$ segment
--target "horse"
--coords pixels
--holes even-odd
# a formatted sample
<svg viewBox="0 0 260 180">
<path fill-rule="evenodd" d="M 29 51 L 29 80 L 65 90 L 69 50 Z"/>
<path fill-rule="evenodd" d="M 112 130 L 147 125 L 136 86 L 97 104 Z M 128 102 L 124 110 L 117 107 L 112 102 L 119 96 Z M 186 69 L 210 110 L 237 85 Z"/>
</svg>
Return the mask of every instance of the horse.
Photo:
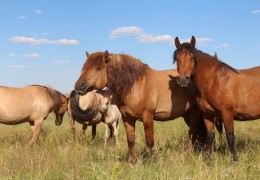
<svg viewBox="0 0 260 180">
<path fill-rule="evenodd" d="M 192 35 L 191 42 L 186 42 L 181 44 L 177 36 L 175 39 L 175 43 L 176 49 L 173 55 L 174 62 L 177 62 L 177 67 L 179 74 L 176 82 L 182 87 L 189 87 L 189 85 L 195 85 L 198 92 L 196 96 L 196 101 L 202 112 L 207 129 L 207 145 L 212 156 L 214 151 L 213 142 L 215 137 L 214 132 L 214 118 L 219 117 L 222 119 L 226 133 L 227 141 L 230 149 L 232 161 L 237 161 L 237 157 L 234 145 L 235 138 L 234 133 L 234 124 L 233 119 L 240 120 L 240 121 L 255 120 L 260 118 L 260 66 L 248 69 L 238 70 L 219 60 L 214 57 L 195 48 L 196 40 Z"/>
<path fill-rule="evenodd" d="M 76 130 L 75 125 L 75 121 L 83 125 L 81 135 L 85 138 L 85 131 L 88 126 L 92 126 L 92 141 L 96 135 L 96 125 L 103 121 L 105 128 L 105 145 L 106 145 L 109 134 L 108 132 L 110 128 L 110 138 L 114 134 L 116 141 L 117 146 L 119 143 L 118 139 L 119 125 L 121 118 L 121 114 L 118 109 L 116 105 L 110 104 L 110 98 L 99 91 L 95 92 L 89 92 L 82 96 L 78 95 L 74 89 L 70 95 L 70 100 L 68 104 L 68 112 L 74 141 L 75 143 L 75 136 Z"/>
<path fill-rule="evenodd" d="M 35 143 L 38 138 L 43 121 L 45 120 L 50 112 L 54 112 L 56 118 L 54 123 L 58 126 L 61 126 L 64 114 L 67 110 L 67 98 L 62 94 L 60 92 L 49 87 L 38 85 L 31 85 L 20 88 L 0 86 L 0 97 L 1 101 L 0 106 L 0 123 L 10 125 L 15 125 L 27 122 L 30 124 L 32 131 L 33 136 L 29 144 L 32 145 Z"/>
<path fill-rule="evenodd" d="M 86 53 L 87 59 L 83 66 L 81 75 L 75 84 L 75 89 L 79 95 L 83 95 L 94 89 L 102 89 L 107 86 L 109 92 L 112 96 L 115 103 L 118 107 L 122 115 L 122 118 L 126 132 L 128 145 L 128 161 L 132 164 L 136 163 L 137 159 L 134 147 L 135 145 L 135 125 L 137 120 L 143 121 L 146 143 L 150 151 L 152 158 L 156 158 L 153 147 L 154 147 L 154 120 L 161 121 L 166 121 L 175 119 L 182 116 L 189 127 L 189 149 L 191 152 L 197 139 L 206 139 L 206 129 L 202 119 L 201 120 L 199 110 L 195 103 L 195 87 L 190 87 L 183 90 L 176 82 L 176 77 L 178 74 L 176 70 L 163 70 L 159 71 L 151 68 L 146 64 L 143 63 L 138 59 L 126 54 L 111 54 L 107 51 L 104 52 L 97 52 L 92 54 Z M 197 137 L 197 130 L 200 134 Z M 199 132 L 197 128 L 201 129 Z"/>
</svg>

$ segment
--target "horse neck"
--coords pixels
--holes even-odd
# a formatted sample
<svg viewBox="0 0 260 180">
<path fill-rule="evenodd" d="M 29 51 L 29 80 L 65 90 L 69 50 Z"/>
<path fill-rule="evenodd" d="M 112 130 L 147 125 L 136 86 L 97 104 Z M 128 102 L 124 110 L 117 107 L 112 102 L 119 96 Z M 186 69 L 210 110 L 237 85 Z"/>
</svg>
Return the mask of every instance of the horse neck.
<svg viewBox="0 0 260 180">
<path fill-rule="evenodd" d="M 147 75 L 150 68 L 145 64 L 144 64 L 139 60 L 135 58 L 125 55 L 117 54 L 119 55 L 112 55 L 114 56 L 108 64 L 107 69 L 107 85 L 109 93 L 110 94 L 112 95 L 114 100 L 116 104 L 120 106 L 120 105 L 124 104 L 125 98 L 129 93 L 136 82 L 142 78 Z"/>
<path fill-rule="evenodd" d="M 57 106 L 61 104 L 62 99 L 61 95 L 62 96 L 60 93 L 52 89 L 48 89 L 47 91 L 48 91 L 50 102 L 51 106 L 50 104 L 52 110 L 56 108 Z"/>
<path fill-rule="evenodd" d="M 199 52 L 197 55 L 197 62 L 195 70 L 192 78 L 195 84 L 199 84 L 202 82 L 204 85 L 207 80 L 211 81 L 220 69 L 221 68 L 221 64 L 216 58 L 212 57 L 209 55 L 202 52 Z M 203 83 L 202 81 L 203 78 Z"/>
</svg>

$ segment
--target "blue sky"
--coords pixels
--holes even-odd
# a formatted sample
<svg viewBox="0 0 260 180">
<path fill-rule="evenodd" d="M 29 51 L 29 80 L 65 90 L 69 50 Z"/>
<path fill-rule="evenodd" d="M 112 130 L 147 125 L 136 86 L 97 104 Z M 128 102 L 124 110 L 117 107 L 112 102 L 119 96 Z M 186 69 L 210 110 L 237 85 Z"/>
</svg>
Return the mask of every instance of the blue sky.
<svg viewBox="0 0 260 180">
<path fill-rule="evenodd" d="M 184 1 L 178 0 L 162 0 L 158 1 L 146 0 L 97 0 L 93 1 L 73 0 L 56 1 L 50 0 L 6 0 L 1 2 L 0 11 L 0 85 L 20 87 L 32 84 L 38 84 L 50 86 L 64 93 L 70 92 L 73 88 L 75 82 L 79 76 L 82 66 L 85 61 L 85 50 L 90 53 L 107 50 L 112 53 L 126 53 L 140 59 L 154 69 L 170 69 L 176 67 L 172 63 L 172 54 L 175 49 L 173 40 L 177 35 L 181 41 L 189 41 L 192 35 L 197 38 L 197 48 L 210 54 L 217 52 L 220 59 L 235 68 L 242 69 L 260 65 L 260 0 L 245 1 L 223 0 L 215 1 L 197 0 L 199 1 L 189 0 Z"/>
</svg>

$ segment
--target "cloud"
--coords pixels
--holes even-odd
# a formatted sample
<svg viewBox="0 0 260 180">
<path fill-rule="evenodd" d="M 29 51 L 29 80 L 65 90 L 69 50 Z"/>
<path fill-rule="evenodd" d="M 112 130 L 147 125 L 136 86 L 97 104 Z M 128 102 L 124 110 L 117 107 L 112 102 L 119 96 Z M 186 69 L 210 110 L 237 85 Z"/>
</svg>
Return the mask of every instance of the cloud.
<svg viewBox="0 0 260 180">
<path fill-rule="evenodd" d="M 10 58 L 15 56 L 15 54 L 14 53 L 10 53 L 5 56 Z"/>
<path fill-rule="evenodd" d="M 36 12 L 34 13 L 38 14 L 42 14 L 44 12 L 42 10 L 38 9 L 34 11 Z"/>
<path fill-rule="evenodd" d="M 252 45 L 249 47 L 254 48 L 260 48 L 260 45 Z"/>
<path fill-rule="evenodd" d="M 45 67 L 39 66 L 34 66 L 36 67 L 32 66 L 18 65 L 11 65 L 9 66 L 4 66 L 4 68 L 9 69 L 42 69 Z"/>
<path fill-rule="evenodd" d="M 70 62 L 71 61 L 63 60 L 54 60 L 53 63 L 60 64 L 69 64 Z"/>
<path fill-rule="evenodd" d="M 196 37 L 196 43 L 201 43 L 212 42 L 212 39 L 210 38 L 204 38 Z M 186 42 L 190 42 L 191 40 L 191 38 L 186 38 L 188 39 L 180 39 L 181 44 L 182 43 Z"/>
<path fill-rule="evenodd" d="M 62 45 L 75 45 L 79 44 L 79 41 L 78 41 L 74 39 L 70 40 L 66 39 L 52 40 L 41 38 L 36 39 L 38 38 L 29 37 L 19 36 L 15 36 L 9 39 L 9 41 L 13 43 L 21 43 L 35 45 L 51 44 Z"/>
<path fill-rule="evenodd" d="M 149 43 L 168 42 L 172 42 L 170 43 L 174 44 L 174 37 L 168 34 L 159 35 L 149 34 L 145 32 L 142 28 L 135 26 L 125 26 L 127 27 L 122 27 L 115 29 L 110 32 L 110 38 L 118 38 L 124 36 L 131 36 L 135 37 L 138 41 L 138 42 Z M 199 43 L 210 42 L 213 40 L 209 38 L 196 38 L 196 41 Z M 188 39 L 180 39 L 181 42 L 190 42 L 190 38 Z"/>
<path fill-rule="evenodd" d="M 39 58 L 40 56 L 40 55 L 36 53 L 31 53 L 33 54 L 27 54 L 21 55 L 22 57 L 29 58 Z"/>
<path fill-rule="evenodd" d="M 19 16 L 16 18 L 22 20 L 28 18 L 25 16 Z"/>
<path fill-rule="evenodd" d="M 10 66 L 5 66 L 6 69 L 24 69 L 31 68 L 29 66 L 19 65 L 12 65 Z"/>
<path fill-rule="evenodd" d="M 227 49 L 231 46 L 229 44 L 225 43 L 218 45 L 215 47 L 220 48 Z"/>
<path fill-rule="evenodd" d="M 173 40 L 173 38 L 172 36 L 167 34 L 161 35 L 155 35 L 146 33 L 142 28 L 135 26 L 128 26 L 126 27 L 121 27 L 111 31 L 110 34 L 110 38 L 116 38 L 124 36 L 132 36 L 137 38 L 139 42 L 149 43 L 166 42 L 168 41 L 169 42 Z"/>
<path fill-rule="evenodd" d="M 255 14 L 260 13 L 260 10 L 254 10 L 250 12 L 253 14 Z"/>
</svg>

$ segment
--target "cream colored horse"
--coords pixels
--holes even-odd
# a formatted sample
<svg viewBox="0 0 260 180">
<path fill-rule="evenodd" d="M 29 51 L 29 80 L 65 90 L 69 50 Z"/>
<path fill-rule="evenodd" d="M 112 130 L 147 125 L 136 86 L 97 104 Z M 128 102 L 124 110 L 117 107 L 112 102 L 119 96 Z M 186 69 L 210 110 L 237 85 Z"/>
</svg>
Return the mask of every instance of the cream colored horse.
<svg viewBox="0 0 260 180">
<path fill-rule="evenodd" d="M 82 96 L 78 95 L 74 89 L 70 96 L 70 100 L 68 104 L 68 111 L 71 125 L 72 129 L 72 135 L 75 142 L 75 136 L 76 130 L 75 125 L 75 121 L 83 125 L 81 135 L 85 138 L 85 131 L 88 126 L 92 126 L 92 139 L 94 139 L 96 134 L 96 125 L 103 121 L 105 128 L 105 146 L 109 135 L 108 131 L 113 132 L 116 139 L 116 144 L 119 144 L 118 137 L 119 123 L 121 119 L 121 114 L 116 105 L 109 105 L 110 101 L 109 97 L 96 92 L 90 92 Z"/>
<path fill-rule="evenodd" d="M 61 125 L 64 113 L 67 111 L 67 99 L 64 95 L 57 91 L 51 88 L 43 86 L 37 85 L 31 85 L 33 86 L 28 86 L 20 88 L 17 88 L 0 86 L 0 123 L 11 125 L 15 125 L 27 122 L 29 122 L 32 130 L 33 136 L 30 142 L 30 146 L 34 144 L 38 138 L 42 124 L 43 124 L 43 120 L 47 118 L 48 114 L 53 111 L 56 116 L 55 125 Z"/>
</svg>

